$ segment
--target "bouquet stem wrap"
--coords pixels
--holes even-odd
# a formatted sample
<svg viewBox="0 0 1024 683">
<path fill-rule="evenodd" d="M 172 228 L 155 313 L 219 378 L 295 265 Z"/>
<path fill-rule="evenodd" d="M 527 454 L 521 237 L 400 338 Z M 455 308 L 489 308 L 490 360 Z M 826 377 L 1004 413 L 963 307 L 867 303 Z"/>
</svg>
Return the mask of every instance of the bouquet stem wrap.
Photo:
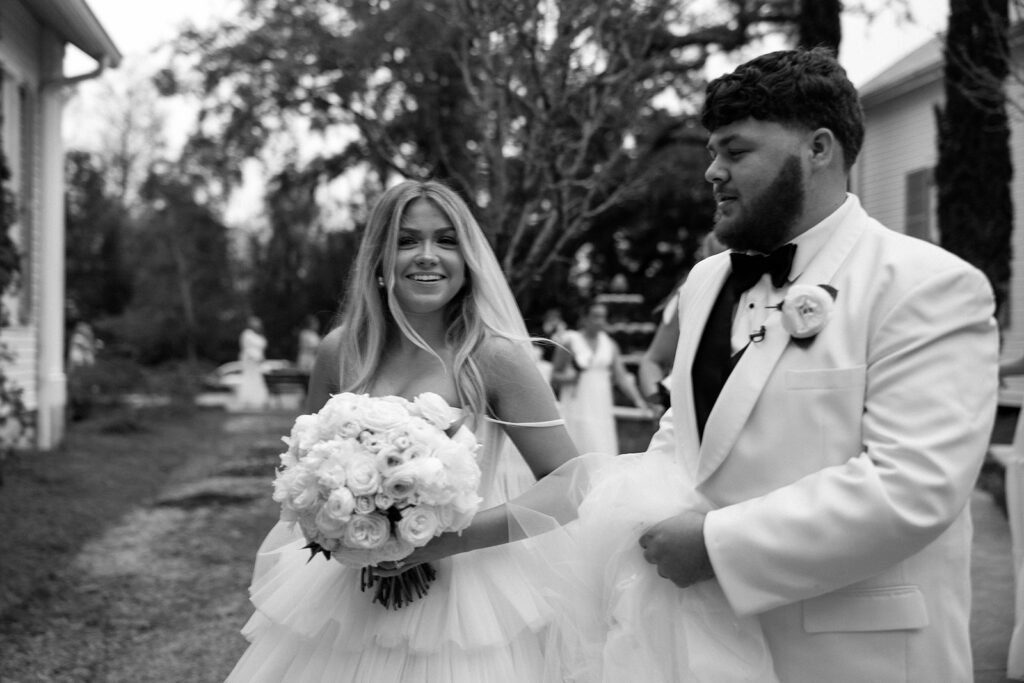
<svg viewBox="0 0 1024 683">
<path fill-rule="evenodd" d="M 363 567 L 361 571 L 361 588 L 364 592 L 368 590 L 373 590 L 373 602 L 378 603 L 387 608 L 398 609 L 416 599 L 426 596 L 431 582 L 436 579 L 436 572 L 428 563 L 422 563 L 396 576 L 383 576 L 375 575 L 371 567 Z"/>
</svg>

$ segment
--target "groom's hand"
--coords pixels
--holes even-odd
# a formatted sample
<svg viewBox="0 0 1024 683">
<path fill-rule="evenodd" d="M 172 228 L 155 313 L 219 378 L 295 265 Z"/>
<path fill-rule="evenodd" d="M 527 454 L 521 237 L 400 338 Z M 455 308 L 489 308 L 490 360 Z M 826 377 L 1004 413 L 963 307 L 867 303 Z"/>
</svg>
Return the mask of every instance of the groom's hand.
<svg viewBox="0 0 1024 683">
<path fill-rule="evenodd" d="M 714 578 L 714 571 L 707 552 L 703 534 L 704 514 L 688 511 L 659 522 L 646 531 L 639 540 L 646 561 L 657 566 L 659 575 L 670 580 L 678 586 L 684 588 L 700 581 Z"/>
</svg>

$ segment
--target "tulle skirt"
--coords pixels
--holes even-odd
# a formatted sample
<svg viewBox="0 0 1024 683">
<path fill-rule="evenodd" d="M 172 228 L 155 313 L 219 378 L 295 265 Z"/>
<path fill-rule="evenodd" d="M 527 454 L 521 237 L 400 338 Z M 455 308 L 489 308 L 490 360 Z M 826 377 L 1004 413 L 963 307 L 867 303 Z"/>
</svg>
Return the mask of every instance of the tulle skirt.
<svg viewBox="0 0 1024 683">
<path fill-rule="evenodd" d="M 665 454 L 651 453 L 620 456 L 583 456 L 568 463 L 510 504 L 512 543 L 433 562 L 437 575 L 428 595 L 394 611 L 372 602 L 372 593 L 360 590 L 360 571 L 318 556 L 310 561 L 299 530 L 279 522 L 261 546 L 250 592 L 256 611 L 242 631 L 251 643 L 227 681 L 265 683 L 534 683 L 726 683 L 778 681 L 757 618 L 736 616 L 716 582 L 710 580 L 682 590 L 661 576 L 644 559 L 637 541 L 647 527 L 683 510 L 707 508 L 681 467 Z"/>
<path fill-rule="evenodd" d="M 559 550 L 542 569 L 534 569 L 534 576 L 548 588 L 547 596 L 555 612 L 546 647 L 546 682 L 619 683 L 627 680 L 648 683 L 724 683 L 777 681 L 768 648 L 756 618 L 736 616 L 716 581 L 705 581 L 683 590 L 657 574 L 656 568 L 645 561 L 637 541 L 649 526 L 686 509 L 706 509 L 706 502 L 694 491 L 684 470 L 666 454 L 647 453 L 621 456 L 586 456 L 568 465 L 571 471 L 542 484 L 569 491 L 568 500 L 578 499 L 578 519 L 563 526 Z M 529 517 L 544 507 L 545 494 L 535 494 L 523 516 Z"/>
<path fill-rule="evenodd" d="M 551 619 L 550 608 L 540 596 L 532 579 L 517 560 L 520 543 L 477 551 L 433 563 L 437 576 L 426 596 L 395 610 L 373 603 L 372 590 L 361 591 L 361 571 L 318 556 L 310 561 L 300 533 L 282 522 L 271 532 L 260 551 L 250 595 L 256 611 L 242 631 L 251 643 L 227 681 L 280 683 L 317 682 L 389 683 L 414 682 L 519 683 L 542 680 L 544 627 Z"/>
</svg>

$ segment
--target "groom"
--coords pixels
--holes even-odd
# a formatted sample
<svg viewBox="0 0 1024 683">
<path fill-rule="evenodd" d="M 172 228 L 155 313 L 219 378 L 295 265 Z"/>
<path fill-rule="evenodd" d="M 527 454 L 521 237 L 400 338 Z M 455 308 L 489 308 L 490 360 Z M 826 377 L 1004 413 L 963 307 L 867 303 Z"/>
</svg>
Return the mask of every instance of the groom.
<svg viewBox="0 0 1024 683">
<path fill-rule="evenodd" d="M 997 337 L 990 286 L 980 272 L 937 246 L 891 231 L 867 215 L 847 188 L 849 172 L 863 141 L 862 115 L 854 87 L 828 51 L 818 50 L 766 53 L 709 84 L 701 121 L 710 132 L 711 163 L 706 173 L 717 203 L 715 235 L 732 250 L 697 263 L 686 281 L 679 300 L 680 334 L 672 380 L 672 404 L 649 448 L 675 451 L 715 508 L 705 516 L 691 512 L 659 522 L 639 539 L 646 559 L 680 587 L 715 577 L 738 614 L 758 614 L 782 682 L 971 681 L 973 671 L 969 638 L 971 521 L 967 504 L 986 450 L 994 416 L 997 388 Z"/>
</svg>

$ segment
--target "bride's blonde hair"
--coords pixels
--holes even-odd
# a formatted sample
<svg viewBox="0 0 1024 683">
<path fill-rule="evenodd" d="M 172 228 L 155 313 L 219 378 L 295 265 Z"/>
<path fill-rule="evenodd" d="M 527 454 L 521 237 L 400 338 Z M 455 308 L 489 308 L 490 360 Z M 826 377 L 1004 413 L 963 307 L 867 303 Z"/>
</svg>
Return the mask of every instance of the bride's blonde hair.
<svg viewBox="0 0 1024 683">
<path fill-rule="evenodd" d="M 379 366 L 389 333 L 394 333 L 393 325 L 412 342 L 443 360 L 412 327 L 392 293 L 394 288 L 396 258 L 401 220 L 408 206 L 417 199 L 428 200 L 450 220 L 456 232 L 459 248 L 466 265 L 465 285 L 447 306 L 446 342 L 454 348 L 453 369 L 460 404 L 481 416 L 487 410 L 486 389 L 474 354 L 488 334 L 529 343 L 529 337 L 516 302 L 484 234 L 464 201 L 449 187 L 437 181 L 414 181 L 410 179 L 386 190 L 372 209 L 347 287 L 345 303 L 339 323 L 345 330 L 340 343 L 340 385 L 342 391 L 362 392 L 367 390 Z"/>
</svg>

